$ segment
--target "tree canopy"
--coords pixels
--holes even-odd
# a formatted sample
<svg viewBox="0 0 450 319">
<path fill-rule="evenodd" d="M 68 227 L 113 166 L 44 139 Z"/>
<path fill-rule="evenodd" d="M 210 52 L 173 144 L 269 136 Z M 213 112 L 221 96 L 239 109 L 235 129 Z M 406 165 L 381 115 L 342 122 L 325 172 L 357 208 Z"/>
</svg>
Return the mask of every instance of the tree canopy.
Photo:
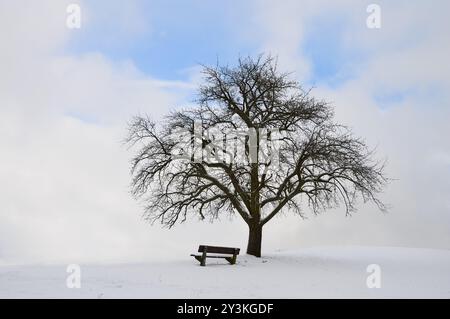
<svg viewBox="0 0 450 319">
<path fill-rule="evenodd" d="M 221 214 L 238 214 L 249 225 L 249 242 L 246 253 L 261 256 L 262 227 L 276 215 L 286 210 L 305 218 L 307 206 L 314 214 L 343 204 L 347 215 L 355 211 L 357 198 L 375 203 L 382 211 L 386 206 L 377 198 L 387 181 L 384 172 L 384 164 L 374 160 L 374 153 L 368 148 L 363 140 L 354 136 L 349 128 L 334 122 L 333 108 L 329 103 L 315 98 L 288 74 L 279 72 L 274 58 L 265 56 L 241 58 L 235 67 L 221 66 L 203 68 L 204 81 L 199 89 L 195 107 L 174 110 L 158 123 L 153 122 L 148 116 L 136 116 L 130 123 L 127 142 L 138 149 L 132 161 L 132 191 L 135 196 L 144 198 L 146 203 L 145 217 L 153 221 L 157 220 L 169 227 L 186 220 L 189 213 L 203 218 L 215 219 Z"/>
</svg>

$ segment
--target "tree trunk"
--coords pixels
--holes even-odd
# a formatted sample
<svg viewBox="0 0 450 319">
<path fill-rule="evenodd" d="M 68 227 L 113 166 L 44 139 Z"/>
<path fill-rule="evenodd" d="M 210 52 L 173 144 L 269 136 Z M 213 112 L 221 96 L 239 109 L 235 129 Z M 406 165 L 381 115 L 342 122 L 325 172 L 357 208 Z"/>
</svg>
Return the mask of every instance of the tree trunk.
<svg viewBox="0 0 450 319">
<path fill-rule="evenodd" d="M 247 254 L 252 255 L 257 257 L 261 257 L 262 232 L 262 227 L 261 225 L 258 225 L 254 226 L 250 226 L 249 229 L 249 236 L 247 250 Z"/>
</svg>

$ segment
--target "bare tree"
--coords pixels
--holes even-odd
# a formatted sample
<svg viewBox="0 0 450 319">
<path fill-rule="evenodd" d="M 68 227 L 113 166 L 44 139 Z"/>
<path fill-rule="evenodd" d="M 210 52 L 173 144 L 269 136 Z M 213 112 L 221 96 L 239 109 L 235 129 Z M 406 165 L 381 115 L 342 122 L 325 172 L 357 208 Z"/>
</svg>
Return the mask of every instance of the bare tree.
<svg viewBox="0 0 450 319">
<path fill-rule="evenodd" d="M 157 125 L 147 117 L 135 117 L 130 124 L 127 142 L 138 149 L 132 161 L 132 192 L 137 197 L 143 197 L 146 203 L 145 217 L 153 222 L 157 220 L 169 227 L 185 220 L 190 213 L 203 218 L 215 219 L 222 214 L 239 214 L 249 227 L 247 253 L 260 258 L 263 226 L 283 211 L 289 211 L 305 218 L 304 202 L 314 214 L 344 204 L 347 215 L 353 213 L 357 199 L 374 202 L 381 210 L 385 210 L 383 203 L 376 197 L 387 181 L 383 173 L 383 164 L 373 160 L 373 154 L 361 139 L 354 137 L 348 128 L 333 122 L 333 109 L 328 103 L 314 98 L 287 74 L 278 72 L 275 60 L 271 57 L 261 56 L 255 59 L 251 58 L 240 59 L 236 67 L 203 67 L 204 84 L 199 87 L 197 106 L 173 112 Z M 223 132 L 249 132 L 243 139 L 233 134 L 231 140 L 243 143 L 243 148 L 236 147 L 226 135 L 220 136 Z M 191 133 L 187 139 L 177 134 L 181 128 Z M 199 156 L 195 145 L 200 145 L 200 151 L 207 152 L 209 157 Z M 263 152 L 262 142 L 270 144 Z M 274 131 L 280 133 L 276 139 Z"/>
</svg>

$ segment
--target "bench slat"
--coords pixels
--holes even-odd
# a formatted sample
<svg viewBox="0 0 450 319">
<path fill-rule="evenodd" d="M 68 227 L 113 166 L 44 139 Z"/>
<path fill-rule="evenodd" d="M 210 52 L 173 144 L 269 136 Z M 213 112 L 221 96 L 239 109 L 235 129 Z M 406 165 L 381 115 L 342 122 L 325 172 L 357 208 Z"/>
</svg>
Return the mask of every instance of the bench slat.
<svg viewBox="0 0 450 319">
<path fill-rule="evenodd" d="M 206 258 L 221 258 L 225 259 L 230 258 L 229 256 L 225 256 L 211 255 L 207 255 Z M 197 255 L 191 254 L 191 256 L 196 257 L 200 257 L 201 259 L 202 255 Z"/>
<path fill-rule="evenodd" d="M 202 252 L 205 250 L 205 246 L 207 248 L 207 252 L 210 253 L 229 254 L 234 254 L 238 255 L 240 250 L 239 248 L 223 247 L 216 246 L 212 246 L 200 245 L 198 251 L 198 252 Z"/>
</svg>

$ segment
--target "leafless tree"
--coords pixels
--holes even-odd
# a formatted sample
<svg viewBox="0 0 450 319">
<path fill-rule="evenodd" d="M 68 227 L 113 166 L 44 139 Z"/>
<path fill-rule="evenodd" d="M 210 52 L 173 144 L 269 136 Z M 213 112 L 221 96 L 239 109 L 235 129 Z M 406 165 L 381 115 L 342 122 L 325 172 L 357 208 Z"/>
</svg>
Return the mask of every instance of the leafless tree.
<svg viewBox="0 0 450 319">
<path fill-rule="evenodd" d="M 260 258 L 263 226 L 283 211 L 295 213 L 304 219 L 306 206 L 315 214 L 343 203 L 347 215 L 355 210 L 355 200 L 372 201 L 382 210 L 386 208 L 377 196 L 387 181 L 384 172 L 384 164 L 373 160 L 373 154 L 361 139 L 354 137 L 349 129 L 333 121 L 333 109 L 328 103 L 314 98 L 287 74 L 279 72 L 272 57 L 260 56 L 256 58 L 241 58 L 236 67 L 203 67 L 204 84 L 199 87 L 197 106 L 175 111 L 158 124 L 143 116 L 135 117 L 130 124 L 127 142 L 137 150 L 132 162 L 132 192 L 137 197 L 142 197 L 146 203 L 145 216 L 152 221 L 159 221 L 169 227 L 186 220 L 189 214 L 212 220 L 225 213 L 240 215 L 249 227 L 247 253 Z M 214 138 L 209 134 L 198 134 L 198 126 L 204 131 L 230 132 L 243 131 L 254 132 L 253 144 L 248 136 L 244 140 L 244 148 L 237 154 L 237 148 L 227 148 L 221 139 Z M 209 149 L 209 154 L 215 157 L 215 161 L 186 152 L 199 140 L 202 151 Z M 276 129 L 281 133 L 275 148 L 273 142 L 268 152 L 261 152 L 261 141 L 272 141 Z M 187 130 L 191 134 L 180 149 L 180 142 L 173 134 L 180 129 Z M 231 158 L 241 155 L 241 160 L 223 160 L 219 153 L 225 154 Z M 252 144 L 256 146 L 256 152 L 252 151 Z"/>
</svg>

